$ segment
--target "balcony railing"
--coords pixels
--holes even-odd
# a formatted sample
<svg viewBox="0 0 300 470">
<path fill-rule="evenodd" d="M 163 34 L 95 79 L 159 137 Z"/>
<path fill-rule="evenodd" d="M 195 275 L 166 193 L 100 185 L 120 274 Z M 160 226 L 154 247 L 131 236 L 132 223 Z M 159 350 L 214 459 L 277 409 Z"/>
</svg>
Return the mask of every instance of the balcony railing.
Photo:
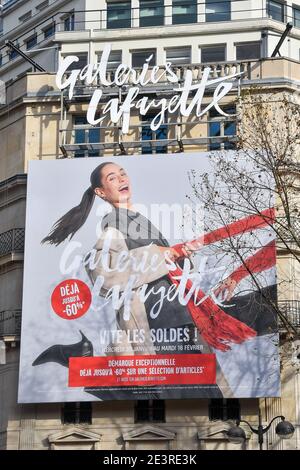
<svg viewBox="0 0 300 470">
<path fill-rule="evenodd" d="M 280 239 L 288 243 L 296 243 L 300 246 L 300 218 L 298 217 L 292 217 L 289 224 L 285 217 L 283 218 L 279 217 L 276 219 L 277 223 L 275 226 L 275 228 L 278 234 L 278 238 L 280 241 Z"/>
<path fill-rule="evenodd" d="M 0 311 L 0 339 L 11 337 L 15 338 L 16 337 L 20 337 L 21 329 L 21 309 L 17 310 L 8 310 Z"/>
<path fill-rule="evenodd" d="M 0 257 L 14 253 L 24 253 L 24 248 L 25 228 L 15 228 L 0 234 Z"/>
<path fill-rule="evenodd" d="M 278 301 L 278 306 L 284 318 L 286 318 L 291 325 L 296 328 L 300 328 L 300 301 L 298 300 L 287 300 L 283 301 Z M 279 326 L 280 328 L 284 327 L 284 323 L 280 318 L 279 322 Z"/>
<path fill-rule="evenodd" d="M 8 31 L 4 31 L 2 37 L 3 43 L 9 38 L 26 53 L 28 39 L 32 33 L 36 33 L 36 48 L 52 39 L 54 36 L 45 36 L 45 31 L 51 29 L 51 35 L 63 32 L 115 30 L 134 28 L 143 28 L 167 26 L 175 26 L 189 24 L 209 23 L 208 24 L 232 21 L 242 21 L 262 19 L 272 19 L 279 23 L 294 22 L 295 26 L 299 26 L 296 22 L 292 7 L 288 6 L 282 10 L 283 14 L 278 16 L 278 12 L 268 6 L 268 2 L 258 7 L 247 8 L 248 4 L 247 0 L 232 1 L 228 0 L 211 2 L 183 0 L 183 7 L 188 7 L 184 10 L 177 11 L 178 4 L 152 7 L 152 15 L 142 6 L 132 8 L 126 5 L 126 1 L 121 3 L 126 6 L 105 9 L 64 11 L 59 11 L 38 22 L 35 21 L 35 14 L 28 21 L 28 27 L 19 34 L 19 25 Z M 2 58 L 2 66 L 20 56 L 11 57 L 8 47 L 4 45 L 0 49 L 0 54 Z M 67 14 L 73 17 L 70 21 L 66 21 Z M 118 5 L 112 1 L 109 5 Z M 222 8 L 215 8 L 219 3 Z M 11 5 L 17 0 L 12 0 Z"/>
</svg>

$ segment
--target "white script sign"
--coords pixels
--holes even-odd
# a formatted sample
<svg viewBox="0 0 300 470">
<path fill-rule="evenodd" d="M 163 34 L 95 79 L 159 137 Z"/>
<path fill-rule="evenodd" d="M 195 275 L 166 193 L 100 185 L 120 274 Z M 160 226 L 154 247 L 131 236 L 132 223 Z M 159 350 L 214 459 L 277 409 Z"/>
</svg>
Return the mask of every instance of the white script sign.
<svg viewBox="0 0 300 470">
<path fill-rule="evenodd" d="M 126 134 L 129 130 L 131 109 L 138 109 L 140 115 L 145 116 L 150 109 L 157 108 L 157 114 L 153 117 L 150 126 L 153 131 L 157 130 L 165 120 L 167 113 L 172 114 L 178 111 L 183 116 L 188 117 L 193 111 L 199 119 L 213 107 L 223 116 L 228 116 L 219 106 L 220 101 L 232 88 L 233 82 L 229 81 L 242 75 L 243 72 L 217 78 L 209 79 L 211 68 L 205 67 L 200 82 L 194 83 L 192 70 L 187 69 L 183 84 L 179 83 L 179 79 L 173 70 L 171 62 L 167 62 L 164 66 L 154 66 L 149 71 L 149 64 L 153 55 L 147 58 L 140 72 L 122 63 L 116 69 L 113 81 L 109 81 L 107 75 L 107 68 L 108 60 L 111 50 L 111 45 L 107 44 L 103 51 L 100 62 L 96 64 L 90 63 L 80 69 L 74 69 L 65 77 L 71 64 L 78 62 L 79 58 L 74 55 L 70 55 L 63 59 L 56 76 L 56 84 L 60 90 L 69 88 L 69 100 L 73 97 L 75 85 L 79 79 L 87 85 L 98 83 L 99 87 L 93 93 L 87 112 L 87 121 L 92 125 L 101 125 L 107 116 L 114 123 L 122 122 L 122 133 Z M 142 87 L 148 84 L 156 84 L 164 79 L 174 85 L 172 98 L 162 98 L 158 100 L 150 99 L 147 95 L 137 99 Z M 100 87 L 123 86 L 131 85 L 123 102 L 119 103 L 119 98 L 112 98 L 101 108 L 102 116 L 96 117 L 100 110 L 100 101 L 102 97 L 103 91 Z M 202 103 L 205 90 L 211 86 L 215 87 L 211 101 L 207 106 L 203 107 Z"/>
</svg>

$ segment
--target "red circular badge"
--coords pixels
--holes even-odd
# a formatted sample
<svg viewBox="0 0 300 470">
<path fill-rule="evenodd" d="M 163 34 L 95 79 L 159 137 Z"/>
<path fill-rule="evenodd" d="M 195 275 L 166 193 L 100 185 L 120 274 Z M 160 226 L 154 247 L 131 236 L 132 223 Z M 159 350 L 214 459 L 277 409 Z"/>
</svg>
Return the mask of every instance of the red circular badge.
<svg viewBox="0 0 300 470">
<path fill-rule="evenodd" d="M 71 320 L 81 317 L 87 312 L 91 304 L 91 292 L 88 286 L 80 280 L 76 279 L 69 279 L 62 282 L 56 286 L 51 296 L 51 304 L 54 311 L 57 315 L 64 319 Z"/>
</svg>

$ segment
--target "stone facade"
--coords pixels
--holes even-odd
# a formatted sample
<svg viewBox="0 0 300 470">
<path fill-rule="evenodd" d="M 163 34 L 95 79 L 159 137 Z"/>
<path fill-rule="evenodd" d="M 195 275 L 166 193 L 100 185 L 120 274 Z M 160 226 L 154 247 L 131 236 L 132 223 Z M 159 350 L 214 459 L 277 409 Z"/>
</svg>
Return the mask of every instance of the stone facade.
<svg viewBox="0 0 300 470">
<path fill-rule="evenodd" d="M 238 449 L 242 448 L 257 449 L 257 438 L 245 426 L 246 440 L 242 447 L 230 444 L 226 437 L 226 432 L 232 423 L 223 421 L 209 421 L 208 400 L 167 400 L 166 405 L 166 415 L 164 423 L 136 423 L 133 401 L 93 402 L 92 424 L 61 424 L 62 404 L 56 403 L 31 405 L 27 404 L 17 405 L 18 371 L 20 344 L 19 315 L 22 308 L 22 290 L 23 260 L 22 241 L 12 238 L 11 249 L 0 251 L 0 313 L 5 312 L 6 323 L 10 325 L 0 333 L 0 340 L 4 340 L 6 351 L 6 364 L 0 363 L 0 449 L 44 449 L 59 450 L 80 449 L 89 450 L 106 449 L 133 450 L 142 449 L 173 450 Z M 8 64 L 3 77 L 7 80 L 13 69 L 22 75 L 6 83 L 7 102 L 0 110 L 0 235 L 9 232 L 14 235 L 25 226 L 26 176 L 29 161 L 70 157 L 64 154 L 64 143 L 73 143 L 74 116 L 84 114 L 87 104 L 78 100 L 65 109 L 62 102 L 60 93 L 56 86 L 54 73 L 24 73 L 24 65 L 19 59 L 15 68 Z M 280 441 L 272 428 L 265 438 L 265 443 L 269 449 L 300 449 L 300 385 L 297 342 L 290 345 L 283 337 L 282 356 L 282 399 L 240 399 L 242 418 L 256 426 L 259 406 L 262 412 L 263 423 L 267 424 L 275 415 L 283 415 L 295 425 L 296 430 L 292 440 Z M 298 86 L 300 78 L 300 63 L 294 58 L 277 58 L 253 62 L 245 81 L 245 87 L 250 83 L 264 86 L 267 92 L 280 93 L 284 91 L 298 97 Z M 103 31 L 79 31 L 71 37 L 65 32 L 57 33 L 56 40 L 61 46 L 60 54 L 88 51 L 91 57 L 98 51 L 103 39 Z M 159 50 L 160 63 L 163 63 L 163 43 L 171 45 L 178 44 L 186 33 L 186 26 L 180 28 L 181 36 L 177 40 L 166 26 L 161 37 L 159 28 L 154 28 L 148 39 L 149 44 L 156 40 Z M 129 58 L 130 47 L 137 47 L 141 33 L 132 29 L 130 41 L 127 32 L 105 32 L 115 43 L 115 47 L 122 47 Z M 195 123 L 186 133 L 192 139 L 201 135 L 204 139 L 201 144 L 191 142 L 185 151 L 195 151 L 208 150 L 207 123 Z M 136 129 L 123 140 L 128 143 L 128 154 L 137 152 L 129 143 L 139 140 L 140 135 Z M 292 266 L 283 249 L 280 263 L 285 270 L 295 269 L 296 276 L 300 275 L 298 266 Z M 104 141 L 118 144 L 118 133 L 114 128 L 105 132 Z M 189 39 L 193 49 L 194 61 L 199 44 L 195 43 L 198 29 L 193 27 Z M 232 33 L 228 25 L 226 39 L 234 61 Z M 262 23 L 251 33 L 253 41 L 261 37 L 261 30 L 266 24 Z M 289 285 L 288 299 L 300 300 L 299 293 Z M 110 145 L 104 155 L 120 154 L 120 147 Z M 235 90 L 222 104 L 233 104 L 239 90 Z M 244 37 L 249 31 L 242 31 L 235 22 L 236 34 Z M 299 28 L 290 41 L 300 41 Z M 169 146 L 169 151 L 178 151 L 177 143 Z M 139 117 L 133 116 L 132 124 L 139 125 Z M 203 29 L 201 41 L 205 42 L 207 30 Z M 214 25 L 215 31 L 221 34 L 221 25 Z M 284 28 L 281 23 L 275 27 L 281 32 Z M 26 2 L 19 2 L 23 9 Z M 64 6 L 69 2 L 58 2 Z"/>
</svg>

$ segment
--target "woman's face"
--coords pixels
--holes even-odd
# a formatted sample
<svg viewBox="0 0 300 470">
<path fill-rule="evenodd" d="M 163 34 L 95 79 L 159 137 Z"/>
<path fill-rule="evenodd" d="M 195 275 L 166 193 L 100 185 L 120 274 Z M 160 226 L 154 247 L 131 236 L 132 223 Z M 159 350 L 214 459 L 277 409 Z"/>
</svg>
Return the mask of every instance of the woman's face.
<svg viewBox="0 0 300 470">
<path fill-rule="evenodd" d="M 115 206 L 129 202 L 131 197 L 131 187 L 129 178 L 126 172 L 123 168 L 116 164 L 108 164 L 104 166 L 101 172 L 101 182 L 102 186 L 95 189 L 95 193 L 100 197 Z"/>
</svg>

